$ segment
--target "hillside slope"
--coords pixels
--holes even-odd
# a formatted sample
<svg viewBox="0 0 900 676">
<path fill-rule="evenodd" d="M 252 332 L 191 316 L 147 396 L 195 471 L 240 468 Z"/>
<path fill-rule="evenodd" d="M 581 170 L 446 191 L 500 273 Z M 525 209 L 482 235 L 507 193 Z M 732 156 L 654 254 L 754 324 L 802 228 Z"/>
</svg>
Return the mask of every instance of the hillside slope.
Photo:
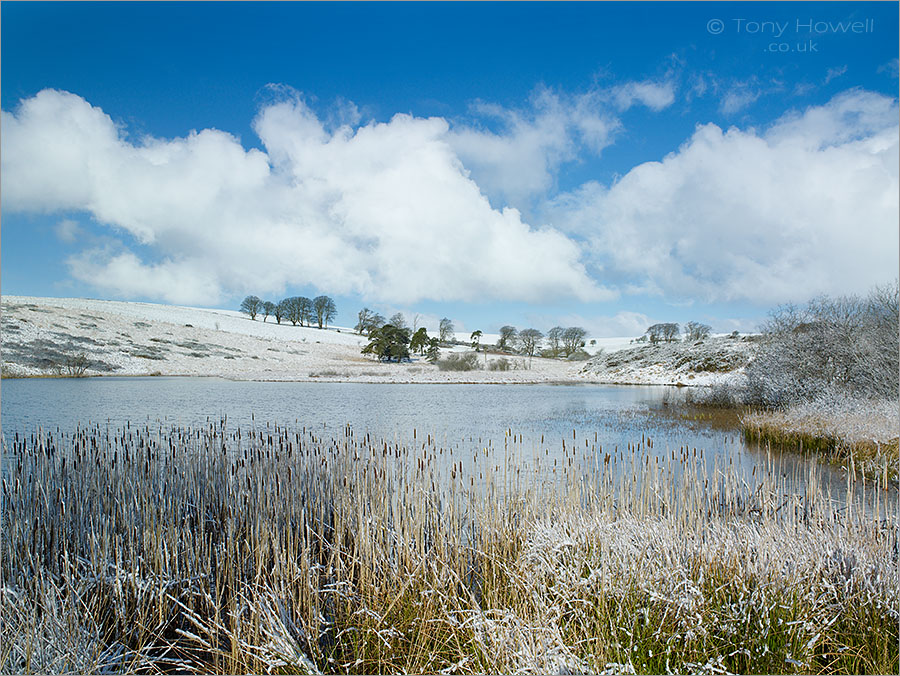
<svg viewBox="0 0 900 676">
<path fill-rule="evenodd" d="M 595 382 L 629 384 L 653 384 L 707 386 L 722 383 L 739 383 L 744 377 L 744 369 L 755 354 L 757 344 L 752 335 L 734 338 L 721 336 L 693 342 L 682 342 L 645 344 L 596 356 L 585 362 L 581 369 L 582 376 Z"/>
<path fill-rule="evenodd" d="M 549 359 L 535 359 L 528 369 L 524 357 L 509 358 L 514 368 L 507 371 L 484 370 L 484 360 L 480 354 L 478 371 L 444 371 L 420 358 L 401 364 L 385 364 L 360 354 L 368 340 L 346 328 L 331 327 L 322 330 L 250 318 L 234 311 L 87 299 L 4 296 L 2 300 L 2 362 L 4 378 L 69 374 L 72 361 L 83 354 L 87 375 L 179 375 L 223 377 L 238 380 L 377 382 L 494 383 L 578 382 L 577 365 Z"/>
</svg>

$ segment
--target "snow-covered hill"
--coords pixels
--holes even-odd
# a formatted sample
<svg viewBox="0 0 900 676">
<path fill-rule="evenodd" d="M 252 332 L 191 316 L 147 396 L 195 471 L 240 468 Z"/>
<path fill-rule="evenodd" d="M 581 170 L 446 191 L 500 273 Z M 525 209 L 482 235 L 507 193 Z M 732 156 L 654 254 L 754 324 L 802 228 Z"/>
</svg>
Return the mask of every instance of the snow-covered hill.
<svg viewBox="0 0 900 676">
<path fill-rule="evenodd" d="M 255 321 L 236 311 L 89 299 L 6 296 L 2 297 L 2 349 L 3 373 L 6 377 L 67 374 L 73 359 L 83 355 L 87 366 L 86 375 L 181 375 L 214 376 L 245 380 L 321 380 L 359 382 L 450 382 L 519 383 L 580 381 L 576 365 L 555 360 L 534 359 L 527 369 L 525 358 L 510 358 L 511 370 L 443 371 L 419 358 L 404 364 L 383 364 L 361 354 L 367 339 L 344 327 L 310 328 L 275 323 L 272 317 L 264 323 L 259 315 Z"/>
<path fill-rule="evenodd" d="M 753 336 L 732 338 L 728 336 L 716 336 L 699 341 L 650 344 L 644 343 L 617 351 L 604 353 L 589 360 L 583 364 L 581 371 L 583 375 L 597 382 L 640 384 L 675 384 L 707 386 L 722 383 L 736 383 L 744 377 L 744 369 L 755 353 L 757 344 Z"/>
</svg>

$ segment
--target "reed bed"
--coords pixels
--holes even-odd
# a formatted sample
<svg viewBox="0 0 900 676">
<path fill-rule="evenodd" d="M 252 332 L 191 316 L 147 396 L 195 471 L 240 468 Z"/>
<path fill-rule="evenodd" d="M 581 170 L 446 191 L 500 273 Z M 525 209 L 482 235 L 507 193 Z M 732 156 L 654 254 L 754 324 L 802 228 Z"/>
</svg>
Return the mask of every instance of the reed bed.
<svg viewBox="0 0 900 676">
<path fill-rule="evenodd" d="M 711 466 L 696 449 L 654 450 L 651 438 L 604 451 L 595 436 L 534 444 L 508 429 L 499 441 L 458 448 L 416 432 L 409 444 L 344 430 L 261 427 L 230 430 L 224 420 L 204 427 L 81 428 L 72 433 L 39 431 L 12 437 L 4 447 L 0 671 L 7 673 L 664 673 L 897 673 L 900 572 L 896 495 L 881 487 L 863 489 L 848 475 L 847 495 L 834 500 L 811 469 L 800 491 L 772 459 L 749 479 L 727 463 Z"/>
</svg>

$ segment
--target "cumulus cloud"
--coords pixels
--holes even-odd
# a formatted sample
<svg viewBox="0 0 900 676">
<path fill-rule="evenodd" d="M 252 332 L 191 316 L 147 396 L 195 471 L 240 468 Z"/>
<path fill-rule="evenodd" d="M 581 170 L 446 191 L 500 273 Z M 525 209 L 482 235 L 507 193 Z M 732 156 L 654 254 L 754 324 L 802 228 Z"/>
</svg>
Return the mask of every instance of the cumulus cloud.
<svg viewBox="0 0 900 676">
<path fill-rule="evenodd" d="M 198 302 L 218 303 L 222 299 L 218 281 L 206 266 L 190 259 L 182 259 L 178 262 L 168 259 L 158 263 L 147 264 L 129 251 L 114 253 L 108 247 L 88 250 L 69 258 L 68 264 L 74 278 L 92 285 L 101 290 L 123 297 L 159 297 L 176 304 L 190 304 Z"/>
<path fill-rule="evenodd" d="M 387 122 L 354 127 L 355 109 L 346 105 L 338 114 L 342 124 L 331 131 L 301 99 L 293 98 L 264 106 L 253 125 L 266 150 L 245 150 L 234 136 L 209 128 L 178 139 L 147 138 L 131 144 L 108 115 L 75 94 L 46 89 L 22 103 L 15 113 L 3 111 L 2 182 L 5 209 L 16 211 L 83 211 L 122 234 L 118 249 L 85 251 L 69 260 L 73 275 L 120 297 L 146 296 L 184 303 L 214 303 L 242 293 L 278 294 L 287 287 L 309 285 L 333 294 L 358 293 L 375 300 L 409 303 L 419 300 L 547 300 L 561 298 L 592 300 L 611 297 L 586 274 L 578 245 L 557 230 L 529 226 L 515 209 L 494 210 L 468 174 L 449 142 L 447 121 L 399 115 Z M 138 256 L 134 240 L 153 254 L 149 259 Z"/>
<path fill-rule="evenodd" d="M 472 106 L 472 112 L 480 118 L 493 120 L 497 128 L 493 130 L 480 124 L 460 124 L 453 127 L 449 136 L 452 147 L 472 176 L 490 198 L 499 204 L 528 205 L 533 198 L 542 196 L 553 187 L 557 171 L 562 164 L 575 159 L 582 143 L 596 155 L 613 142 L 613 137 L 621 124 L 594 95 L 589 94 L 566 99 L 546 88 L 538 88 L 532 96 L 530 107 L 521 110 L 505 108 L 480 101 Z"/>
<path fill-rule="evenodd" d="M 661 80 L 631 81 L 605 88 L 596 88 L 580 94 L 565 94 L 540 86 L 533 92 L 528 107 L 513 109 L 483 102 L 474 103 L 471 111 L 482 120 L 488 118 L 496 122 L 493 129 L 480 124 L 457 124 L 451 128 L 449 140 L 454 150 L 477 183 L 495 203 L 527 207 L 553 189 L 560 166 L 578 158 L 585 152 L 598 156 L 614 142 L 616 134 L 624 128 L 619 115 L 638 103 L 657 112 L 671 105 L 675 97 L 675 83 L 671 77 Z"/>
<path fill-rule="evenodd" d="M 610 186 L 591 182 L 547 202 L 559 165 L 608 146 L 619 128 L 616 87 L 572 97 L 540 88 L 526 110 L 511 110 L 482 103 L 475 110 L 498 123 L 491 129 L 405 115 L 360 125 L 360 112 L 349 102 L 320 117 L 292 91 L 264 104 L 253 124 L 264 150 L 245 149 L 233 135 L 209 128 L 180 138 L 130 140 L 107 114 L 76 95 L 47 89 L 2 116 L 2 190 L 4 211 L 85 213 L 112 230 L 103 247 L 84 250 L 68 259 L 71 275 L 114 296 L 156 298 L 187 304 L 217 303 L 248 293 L 276 297 L 288 289 L 309 286 L 334 295 L 361 294 L 367 303 L 409 308 L 419 301 L 604 301 L 622 295 L 658 294 L 670 302 L 739 300 L 768 305 L 828 293 L 863 291 L 896 276 L 898 264 L 898 105 L 893 98 L 859 90 L 846 91 L 826 104 L 792 112 L 761 130 L 700 124 L 680 148 L 660 161 L 638 165 Z M 537 200 L 540 227 L 531 226 L 515 207 L 494 208 L 487 197 L 493 193 Z M 596 319 L 598 335 L 632 334 L 646 318 L 617 316 Z M 666 103 L 665 88 L 650 95 L 634 85 L 629 97 L 650 108 Z M 77 231 L 60 223 L 57 237 L 77 239 Z"/>
<path fill-rule="evenodd" d="M 874 93 L 852 90 L 835 97 L 828 104 L 786 115 L 763 132 L 733 128 L 724 130 L 713 124 L 699 125 L 688 142 L 660 162 L 641 163 L 610 187 L 592 182 L 555 200 L 547 213 L 554 225 L 586 239 L 593 253 L 593 266 L 606 284 L 632 292 L 661 294 L 673 301 L 680 297 L 716 301 L 747 300 L 763 304 L 806 299 L 818 293 L 859 292 L 896 276 L 898 265 L 898 109 L 896 100 Z"/>
</svg>

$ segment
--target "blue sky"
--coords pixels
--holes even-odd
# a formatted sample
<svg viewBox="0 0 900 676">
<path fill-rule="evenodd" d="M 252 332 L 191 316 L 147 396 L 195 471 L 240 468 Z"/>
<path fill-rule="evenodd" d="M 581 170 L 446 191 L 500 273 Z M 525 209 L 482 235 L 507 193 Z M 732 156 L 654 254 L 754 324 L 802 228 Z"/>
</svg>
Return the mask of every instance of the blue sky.
<svg viewBox="0 0 900 676">
<path fill-rule="evenodd" d="M 465 329 L 580 324 L 596 335 L 635 335 L 655 321 L 705 321 L 718 330 L 750 330 L 777 303 L 802 302 L 819 293 L 857 293 L 897 277 L 897 99 L 898 7 L 896 3 L 2 3 L 2 292 L 8 294 L 118 298 L 234 308 L 248 292 L 268 298 L 326 293 L 336 298 L 342 322 L 352 324 L 360 307 L 422 314 L 428 323 L 447 315 Z"/>
</svg>

